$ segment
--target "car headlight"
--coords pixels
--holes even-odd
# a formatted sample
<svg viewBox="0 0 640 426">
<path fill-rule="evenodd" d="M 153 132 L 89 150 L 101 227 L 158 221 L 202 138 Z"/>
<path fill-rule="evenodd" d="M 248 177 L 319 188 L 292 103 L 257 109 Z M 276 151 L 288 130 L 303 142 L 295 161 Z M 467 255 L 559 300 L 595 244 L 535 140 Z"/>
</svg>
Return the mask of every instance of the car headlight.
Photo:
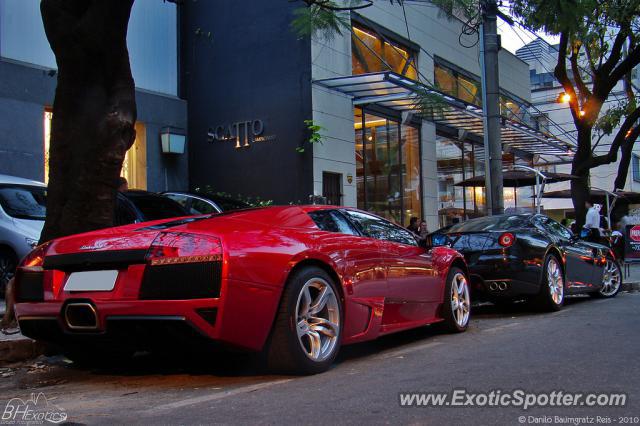
<svg viewBox="0 0 640 426">
<path fill-rule="evenodd" d="M 38 240 L 33 239 L 26 237 L 25 238 L 26 242 L 32 249 L 36 247 L 38 244 Z"/>
</svg>

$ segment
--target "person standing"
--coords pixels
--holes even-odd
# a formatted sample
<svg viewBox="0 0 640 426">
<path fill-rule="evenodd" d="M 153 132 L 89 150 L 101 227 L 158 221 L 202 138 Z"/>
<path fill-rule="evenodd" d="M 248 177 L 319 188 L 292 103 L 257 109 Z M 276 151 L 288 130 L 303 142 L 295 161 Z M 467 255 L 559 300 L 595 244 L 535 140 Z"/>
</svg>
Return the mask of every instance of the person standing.
<svg viewBox="0 0 640 426">
<path fill-rule="evenodd" d="M 600 216 L 598 211 L 590 200 L 585 203 L 585 207 L 588 209 L 587 211 L 584 228 L 586 232 L 585 238 L 589 240 L 595 241 L 599 238 L 600 220 Z"/>
<path fill-rule="evenodd" d="M 423 219 L 420 223 L 419 227 L 418 228 L 418 234 L 420 237 L 420 239 L 425 239 L 429 233 L 426 221 Z"/>
<path fill-rule="evenodd" d="M 413 215 L 410 219 L 409 225 L 407 228 L 407 229 L 415 234 L 419 234 L 418 217 L 414 216 Z"/>
</svg>

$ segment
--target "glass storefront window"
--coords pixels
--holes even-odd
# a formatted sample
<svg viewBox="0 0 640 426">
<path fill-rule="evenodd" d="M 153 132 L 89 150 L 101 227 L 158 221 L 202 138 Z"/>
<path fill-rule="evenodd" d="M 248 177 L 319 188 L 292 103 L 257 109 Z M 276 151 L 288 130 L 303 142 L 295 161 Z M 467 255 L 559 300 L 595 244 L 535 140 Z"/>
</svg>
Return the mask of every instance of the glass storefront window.
<svg viewBox="0 0 640 426">
<path fill-rule="evenodd" d="M 411 217 L 422 217 L 421 178 L 421 166 L 419 130 L 415 127 L 403 125 L 401 133 L 402 134 L 401 145 L 403 172 L 402 178 L 403 186 L 403 200 L 404 218 L 403 223 L 408 224 Z"/>
<path fill-rule="evenodd" d="M 353 75 L 390 70 L 413 79 L 417 79 L 417 73 L 415 69 L 415 54 L 409 49 L 399 44 L 388 41 L 371 30 L 362 27 L 354 26 L 352 33 L 352 73 Z"/>
<path fill-rule="evenodd" d="M 136 139 L 133 145 L 125 155 L 121 175 L 126 178 L 131 189 L 147 189 L 146 143 L 146 127 L 143 123 L 137 122 L 135 126 L 136 132 Z M 49 173 L 49 155 L 53 114 L 52 110 L 46 109 L 44 115 L 44 183 L 48 185 Z"/>
<path fill-rule="evenodd" d="M 393 221 L 401 225 L 407 225 L 411 216 L 422 217 L 421 183 L 420 181 L 421 171 L 419 137 L 419 130 L 413 127 L 402 125 L 397 121 L 365 112 L 360 108 L 356 108 L 354 118 L 356 133 L 356 158 L 358 207 Z"/>
<path fill-rule="evenodd" d="M 468 142 L 463 142 L 444 136 L 438 135 L 436 141 L 439 188 L 439 210 L 440 226 L 447 226 L 467 219 L 484 215 L 485 209 L 485 187 L 460 187 L 455 184 L 472 177 L 484 175 L 484 153 L 481 145 Z"/>
</svg>

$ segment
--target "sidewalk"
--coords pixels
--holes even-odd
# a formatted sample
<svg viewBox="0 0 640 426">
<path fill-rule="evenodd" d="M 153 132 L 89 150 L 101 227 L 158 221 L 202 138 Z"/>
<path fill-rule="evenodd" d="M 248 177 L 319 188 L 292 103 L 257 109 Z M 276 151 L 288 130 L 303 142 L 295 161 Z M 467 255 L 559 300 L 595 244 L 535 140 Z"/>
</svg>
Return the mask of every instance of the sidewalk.
<svg viewBox="0 0 640 426">
<path fill-rule="evenodd" d="M 0 333 L 0 366 L 1 366 L 34 358 L 41 354 L 42 354 L 43 349 L 42 345 L 38 344 L 34 341 L 20 334 L 6 335 Z M 5 309 L 5 300 L 0 298 L 0 319 L 4 315 Z"/>
<path fill-rule="evenodd" d="M 627 276 L 627 267 L 624 268 L 623 273 L 623 286 L 622 290 L 631 291 L 640 291 L 640 264 L 630 264 L 628 267 L 629 274 Z"/>
</svg>

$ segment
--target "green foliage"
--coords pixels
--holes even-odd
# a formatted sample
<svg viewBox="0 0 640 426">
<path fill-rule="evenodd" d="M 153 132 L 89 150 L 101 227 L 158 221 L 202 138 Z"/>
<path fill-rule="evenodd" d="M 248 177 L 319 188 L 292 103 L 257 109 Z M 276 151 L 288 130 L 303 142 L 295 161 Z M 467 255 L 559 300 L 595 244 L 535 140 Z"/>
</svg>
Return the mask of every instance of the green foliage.
<svg viewBox="0 0 640 426">
<path fill-rule="evenodd" d="M 637 107 L 635 99 L 629 100 L 625 99 L 621 99 L 617 104 L 609 108 L 606 112 L 601 115 L 594 126 L 594 130 L 601 134 L 610 135 L 618 128 L 624 119 L 634 111 Z"/>
<path fill-rule="evenodd" d="M 440 8 L 443 13 L 449 16 L 455 16 L 464 19 L 468 19 L 477 15 L 480 7 L 478 0 L 431 0 L 431 2 Z"/>
<path fill-rule="evenodd" d="M 220 191 L 216 191 L 212 185 L 206 185 L 203 187 L 199 187 L 195 188 L 194 192 L 198 193 L 214 195 L 214 196 L 230 198 L 245 202 L 252 207 L 265 207 L 270 206 L 274 204 L 273 200 L 265 200 L 259 197 L 255 197 L 245 196 L 241 194 L 233 195 L 232 194 Z"/>
<path fill-rule="evenodd" d="M 323 137 L 319 131 L 326 130 L 326 129 L 319 125 L 315 124 L 314 120 L 304 120 L 304 123 L 309 134 L 309 138 L 307 142 L 311 144 L 323 144 Z M 304 146 L 296 147 L 296 152 L 300 153 L 306 152 Z"/>
<path fill-rule="evenodd" d="M 431 119 L 442 115 L 443 111 L 447 104 L 444 98 L 437 93 L 432 91 L 426 86 L 421 84 L 413 86 L 413 90 L 416 94 L 415 106 L 421 115 Z"/>
<path fill-rule="evenodd" d="M 316 4 L 308 6 L 302 6 L 294 10 L 294 18 L 291 24 L 292 30 L 301 38 L 309 37 L 314 34 L 318 35 L 325 39 L 332 39 L 336 34 L 342 34 L 342 31 L 350 29 L 350 22 L 349 15 L 344 13 L 339 13 Z M 328 2 L 333 4 L 335 2 Z"/>
</svg>

